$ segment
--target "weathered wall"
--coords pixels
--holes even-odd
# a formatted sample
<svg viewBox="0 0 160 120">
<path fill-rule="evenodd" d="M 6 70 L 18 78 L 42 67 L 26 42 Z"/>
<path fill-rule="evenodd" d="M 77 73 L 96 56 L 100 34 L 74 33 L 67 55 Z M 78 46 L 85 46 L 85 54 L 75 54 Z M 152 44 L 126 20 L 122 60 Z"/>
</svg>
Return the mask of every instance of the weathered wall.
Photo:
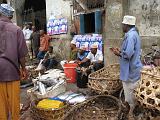
<svg viewBox="0 0 160 120">
<path fill-rule="evenodd" d="M 136 16 L 137 18 L 137 25 L 139 28 L 140 34 L 143 36 L 160 36 L 160 0 L 130 0 L 129 3 L 129 10 L 130 14 Z"/>
<path fill-rule="evenodd" d="M 150 44 L 156 43 L 160 45 L 160 41 L 159 43 L 160 37 L 160 0 L 129 0 L 129 13 L 132 15 L 136 16 L 137 20 L 137 26 L 139 30 L 142 40 L 142 48 L 150 47 L 152 45 Z"/>
<path fill-rule="evenodd" d="M 109 47 L 112 46 L 116 47 L 120 47 L 120 46 L 122 42 L 123 35 L 122 31 L 121 24 L 123 17 L 123 15 L 132 15 L 136 17 L 137 18 L 137 22 L 136 26 L 138 27 L 142 41 L 142 49 L 149 48 L 154 43 L 158 43 L 156 44 L 160 45 L 160 0 L 108 0 L 107 4 L 106 13 L 106 22 L 104 36 L 105 36 L 104 45 L 105 61 L 106 65 L 111 64 L 118 62 L 118 57 L 116 57 L 110 52 Z"/>
<path fill-rule="evenodd" d="M 107 23 L 105 23 L 104 40 L 104 55 L 105 65 L 107 65 L 111 64 L 116 63 L 118 62 L 118 58 L 114 55 L 113 54 L 109 49 L 109 47 L 119 47 L 121 42 L 122 34 L 123 36 L 122 32 L 121 25 L 123 14 L 123 3 L 122 5 L 123 1 L 121 0 L 108 0 L 106 9 L 105 22 Z"/>
<path fill-rule="evenodd" d="M 23 17 L 22 14 L 24 13 L 22 13 L 24 9 L 24 4 L 25 0 L 15 0 L 15 4 L 16 16 L 17 25 L 22 26 L 23 24 Z"/>
<path fill-rule="evenodd" d="M 69 26 L 68 34 L 60 35 L 55 35 L 52 37 L 56 38 L 52 40 L 52 44 L 54 48 L 54 51 L 58 54 L 59 54 L 61 59 L 67 59 L 69 56 L 70 51 L 69 47 L 71 39 L 72 39 L 70 35 L 71 18 L 71 11 L 70 6 L 71 2 L 70 1 L 58 0 L 46 0 L 46 9 L 47 21 L 51 15 L 53 15 L 57 18 L 63 17 L 68 19 L 68 28 Z"/>
<path fill-rule="evenodd" d="M 59 39 L 53 39 L 51 43 L 52 46 L 53 44 L 54 51 L 57 57 L 57 58 L 59 61 L 68 59 L 70 51 L 70 46 L 69 48 L 70 44 L 70 40 L 65 38 L 59 38 L 61 39 L 57 38 Z"/>
</svg>

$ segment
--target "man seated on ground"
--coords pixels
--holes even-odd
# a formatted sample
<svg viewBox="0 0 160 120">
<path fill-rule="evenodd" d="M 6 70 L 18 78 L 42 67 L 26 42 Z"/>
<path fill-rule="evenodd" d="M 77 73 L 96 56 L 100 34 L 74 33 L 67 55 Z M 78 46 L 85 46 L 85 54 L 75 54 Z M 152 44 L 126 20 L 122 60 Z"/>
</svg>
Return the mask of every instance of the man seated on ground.
<svg viewBox="0 0 160 120">
<path fill-rule="evenodd" d="M 99 49 L 98 51 L 98 46 L 94 44 L 92 45 L 91 46 L 91 50 L 86 58 L 79 63 L 82 64 L 90 60 L 90 65 L 94 65 L 93 66 L 94 71 L 96 71 L 102 68 L 103 68 L 104 64 L 103 63 L 103 55 L 101 51 Z"/>
<path fill-rule="evenodd" d="M 76 46 L 76 41 L 72 40 L 70 46 L 71 50 L 70 55 L 70 60 L 68 61 L 73 61 L 77 60 L 77 56 L 78 50 Z"/>
<path fill-rule="evenodd" d="M 61 65 L 63 69 L 64 65 L 64 64 L 69 63 L 75 62 L 77 60 L 77 56 L 78 50 L 76 46 L 76 41 L 74 40 L 72 40 L 70 45 L 71 53 L 70 51 L 70 56 L 68 60 L 64 60 L 60 62 Z"/>
<path fill-rule="evenodd" d="M 82 61 L 87 57 L 88 53 L 86 50 L 85 46 L 81 46 L 79 50 L 78 50 L 76 63 L 78 63 Z M 89 66 L 90 62 L 88 61 L 88 62 L 83 63 L 82 62 L 81 67 L 84 67 Z"/>
<path fill-rule="evenodd" d="M 44 57 L 43 64 L 44 65 L 46 69 L 52 69 L 55 65 L 56 67 L 58 63 L 55 59 L 55 54 L 53 52 L 53 47 L 51 46 L 49 46 L 49 50 L 48 51 L 45 55 Z"/>
<path fill-rule="evenodd" d="M 39 60 L 43 59 L 45 54 L 48 50 L 49 44 L 49 42 L 51 38 L 50 36 L 46 35 L 44 30 L 40 30 L 40 45 L 39 52 L 37 56 L 37 57 Z"/>
</svg>

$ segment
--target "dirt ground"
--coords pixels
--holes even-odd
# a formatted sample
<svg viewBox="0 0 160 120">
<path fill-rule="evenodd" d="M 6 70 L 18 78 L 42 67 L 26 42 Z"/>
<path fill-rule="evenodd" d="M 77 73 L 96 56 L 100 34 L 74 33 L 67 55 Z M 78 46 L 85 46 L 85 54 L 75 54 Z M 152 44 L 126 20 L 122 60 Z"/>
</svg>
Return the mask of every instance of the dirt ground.
<svg viewBox="0 0 160 120">
<path fill-rule="evenodd" d="M 31 88 L 32 87 L 28 87 L 28 88 L 21 89 L 21 93 L 20 98 L 21 96 L 21 104 L 23 104 L 23 107 L 24 111 L 22 113 L 24 114 L 21 114 L 21 120 L 32 120 L 32 119 L 30 115 L 30 111 L 29 106 L 31 101 L 30 100 L 29 96 L 27 94 L 27 90 Z M 74 92 L 81 92 L 85 94 L 87 94 L 88 90 L 88 88 L 84 89 L 80 89 L 75 85 L 77 84 L 68 84 L 67 87 L 68 92 L 70 90 Z"/>
<path fill-rule="evenodd" d="M 30 115 L 30 110 L 29 105 L 30 107 L 30 101 L 31 103 L 29 96 L 27 94 L 27 90 L 31 88 L 32 87 L 28 87 L 28 88 L 21 89 L 21 105 L 22 103 L 24 107 L 22 108 L 24 109 L 21 113 L 21 119 L 19 120 L 33 120 Z M 80 92 L 84 94 L 89 94 L 89 90 L 88 88 L 84 89 L 81 89 L 77 88 L 76 84 L 68 84 L 67 87 L 67 91 L 72 90 L 74 92 Z M 154 118 L 151 117 L 151 118 L 142 117 L 144 116 L 141 114 L 135 119 L 138 120 L 160 120 L 160 117 Z M 140 109 L 142 108 L 137 108 L 136 111 L 136 113 L 140 114 L 138 113 L 140 113 Z M 146 115 L 151 113 L 145 113 Z M 130 119 L 128 120 L 132 120 L 134 119 Z"/>
</svg>

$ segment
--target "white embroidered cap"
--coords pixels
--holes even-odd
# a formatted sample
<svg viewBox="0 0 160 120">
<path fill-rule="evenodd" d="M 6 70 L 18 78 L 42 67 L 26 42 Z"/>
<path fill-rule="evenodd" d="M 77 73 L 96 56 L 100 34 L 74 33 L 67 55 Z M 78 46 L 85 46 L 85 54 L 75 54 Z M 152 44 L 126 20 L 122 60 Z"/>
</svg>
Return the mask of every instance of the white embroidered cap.
<svg viewBox="0 0 160 120">
<path fill-rule="evenodd" d="M 92 43 L 91 48 L 98 48 L 98 45 L 97 44 L 93 44 Z"/>
<path fill-rule="evenodd" d="M 72 44 L 76 45 L 76 41 L 74 40 L 72 40 L 71 43 Z"/>
</svg>

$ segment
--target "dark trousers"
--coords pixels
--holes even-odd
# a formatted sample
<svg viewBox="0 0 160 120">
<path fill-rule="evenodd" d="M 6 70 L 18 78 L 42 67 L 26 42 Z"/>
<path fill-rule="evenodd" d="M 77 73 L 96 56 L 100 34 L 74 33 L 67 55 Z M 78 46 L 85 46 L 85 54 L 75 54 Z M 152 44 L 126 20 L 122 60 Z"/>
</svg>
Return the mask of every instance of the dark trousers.
<svg viewBox="0 0 160 120">
<path fill-rule="evenodd" d="M 35 48 L 33 49 L 35 57 L 37 58 L 39 52 L 39 48 Z"/>
<path fill-rule="evenodd" d="M 37 56 L 37 57 L 39 60 L 44 59 L 45 53 L 47 52 L 43 51 L 39 51 L 38 55 Z"/>
<path fill-rule="evenodd" d="M 95 63 L 93 66 L 94 71 L 96 71 L 104 67 L 104 64 L 102 63 Z"/>
<path fill-rule="evenodd" d="M 48 59 L 42 64 L 44 65 L 46 69 L 51 69 L 55 66 L 57 66 L 58 62 L 54 59 Z"/>
<path fill-rule="evenodd" d="M 102 63 L 95 63 L 93 66 L 93 70 L 96 71 L 104 67 L 104 64 Z M 88 61 L 80 65 L 80 67 L 89 67 L 90 65 L 90 61 Z"/>
<path fill-rule="evenodd" d="M 81 64 L 80 67 L 86 67 L 86 68 L 90 66 L 90 61 L 88 61 L 86 62 Z"/>
</svg>

